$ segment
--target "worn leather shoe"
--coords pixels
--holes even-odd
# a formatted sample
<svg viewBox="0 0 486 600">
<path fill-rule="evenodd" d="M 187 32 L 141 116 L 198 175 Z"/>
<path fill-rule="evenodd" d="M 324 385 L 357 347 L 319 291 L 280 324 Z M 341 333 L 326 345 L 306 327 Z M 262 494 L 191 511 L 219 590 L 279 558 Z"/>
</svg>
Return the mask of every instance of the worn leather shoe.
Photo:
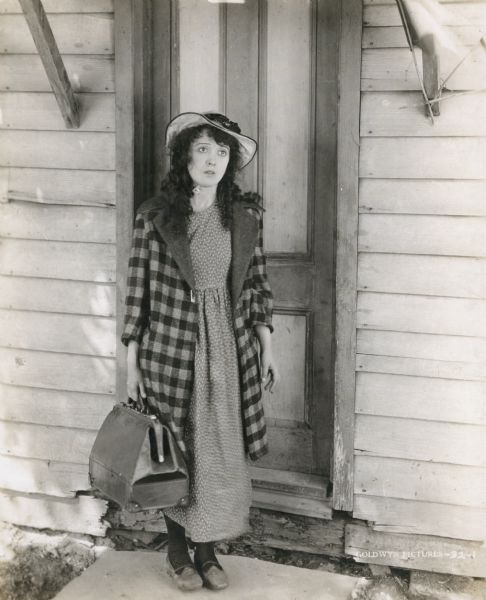
<svg viewBox="0 0 486 600">
<path fill-rule="evenodd" d="M 220 564 L 216 561 L 209 560 L 202 563 L 195 561 L 195 566 L 198 572 L 201 577 L 205 587 L 209 588 L 211 590 L 216 591 L 224 589 L 229 586 L 229 582 L 227 576 Z"/>
<path fill-rule="evenodd" d="M 174 581 L 177 587 L 182 591 L 194 591 L 203 587 L 203 581 L 193 564 L 187 564 L 175 569 L 170 562 L 168 555 L 166 559 L 167 572 Z"/>
</svg>

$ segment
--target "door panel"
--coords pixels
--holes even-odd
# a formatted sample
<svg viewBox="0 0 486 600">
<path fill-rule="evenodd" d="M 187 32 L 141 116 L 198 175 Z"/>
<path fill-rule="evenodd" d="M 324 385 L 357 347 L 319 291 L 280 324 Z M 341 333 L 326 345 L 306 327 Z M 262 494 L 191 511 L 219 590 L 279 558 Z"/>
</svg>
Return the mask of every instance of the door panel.
<svg viewBox="0 0 486 600">
<path fill-rule="evenodd" d="M 337 78 L 337 2 L 326 0 L 246 0 L 244 4 L 216 4 L 203 0 L 173 0 L 171 11 L 173 37 L 171 67 L 171 112 L 218 110 L 239 123 L 243 131 L 259 141 L 258 157 L 241 173 L 240 185 L 244 189 L 257 189 L 263 196 L 265 208 L 265 249 L 268 257 L 269 275 L 275 298 L 275 323 L 274 344 L 283 379 L 275 394 L 264 393 L 264 401 L 269 431 L 270 453 L 257 463 L 261 469 L 279 470 L 324 475 L 329 474 L 332 433 L 333 391 L 334 221 Z"/>
</svg>

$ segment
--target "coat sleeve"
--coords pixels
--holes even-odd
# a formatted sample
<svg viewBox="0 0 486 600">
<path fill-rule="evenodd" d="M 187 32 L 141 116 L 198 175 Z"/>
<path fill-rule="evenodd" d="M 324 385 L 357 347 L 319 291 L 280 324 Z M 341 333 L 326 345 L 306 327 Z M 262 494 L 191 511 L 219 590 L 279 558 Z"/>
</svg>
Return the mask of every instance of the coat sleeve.
<svg viewBox="0 0 486 600">
<path fill-rule="evenodd" d="M 263 249 L 263 217 L 262 213 L 259 209 L 257 212 L 258 226 L 258 238 L 251 264 L 252 276 L 252 296 L 250 312 L 251 312 L 251 322 L 252 326 L 260 325 L 265 325 L 273 332 L 272 318 L 273 306 L 273 295 L 269 284 L 267 275 L 266 258 Z"/>
<path fill-rule="evenodd" d="M 125 302 L 124 327 L 121 338 L 123 344 L 127 345 L 131 339 L 140 343 L 148 319 L 149 309 L 149 262 L 148 241 L 144 218 L 138 214 L 135 223 L 133 233 L 132 243 L 128 267 L 127 288 Z"/>
</svg>

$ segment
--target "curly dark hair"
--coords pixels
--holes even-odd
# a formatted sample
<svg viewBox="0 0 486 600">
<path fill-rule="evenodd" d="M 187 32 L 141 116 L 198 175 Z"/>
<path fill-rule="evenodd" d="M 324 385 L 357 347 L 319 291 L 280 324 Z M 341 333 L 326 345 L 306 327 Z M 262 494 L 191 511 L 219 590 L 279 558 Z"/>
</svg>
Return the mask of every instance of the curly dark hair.
<svg viewBox="0 0 486 600">
<path fill-rule="evenodd" d="M 243 197 L 242 193 L 235 180 L 241 159 L 239 143 L 233 136 L 217 128 L 205 124 L 182 130 L 173 140 L 169 148 L 171 156 L 171 169 L 161 183 L 161 192 L 164 199 L 166 221 L 173 230 L 178 232 L 187 231 L 188 220 L 193 211 L 190 201 L 194 185 L 187 168 L 190 158 L 191 143 L 205 133 L 217 143 L 228 146 L 230 150 L 230 158 L 224 175 L 218 185 L 217 192 L 217 201 L 221 208 L 223 226 L 227 229 L 231 228 L 233 202 Z"/>
</svg>

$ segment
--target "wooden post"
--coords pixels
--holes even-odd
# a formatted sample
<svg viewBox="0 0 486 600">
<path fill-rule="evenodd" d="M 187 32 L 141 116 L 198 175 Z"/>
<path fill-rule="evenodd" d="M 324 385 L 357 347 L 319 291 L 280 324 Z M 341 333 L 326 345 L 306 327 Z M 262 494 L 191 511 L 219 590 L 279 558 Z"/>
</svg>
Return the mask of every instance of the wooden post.
<svg viewBox="0 0 486 600">
<path fill-rule="evenodd" d="M 440 83 L 440 67 L 438 51 L 434 36 L 431 34 L 424 37 L 422 45 L 423 82 L 426 95 L 429 101 L 437 99 L 439 95 Z M 434 102 L 431 106 L 432 113 L 435 117 L 440 115 L 440 102 Z M 426 116 L 429 116 L 429 110 L 426 106 Z"/>
<path fill-rule="evenodd" d="M 67 128 L 78 128 L 80 123 L 79 106 L 74 94 L 54 37 L 43 7 L 41 0 L 18 0 L 24 14 L 38 52 L 43 64 L 51 86 Z"/>
<path fill-rule="evenodd" d="M 338 510 L 352 510 L 353 504 L 355 373 L 356 347 L 357 254 L 358 218 L 359 140 L 362 8 L 362 0 L 341 0 L 341 34 L 339 48 L 339 84 L 337 212 L 336 275 L 336 351 L 335 374 L 335 403 L 333 485 L 333 507 Z"/>
</svg>

